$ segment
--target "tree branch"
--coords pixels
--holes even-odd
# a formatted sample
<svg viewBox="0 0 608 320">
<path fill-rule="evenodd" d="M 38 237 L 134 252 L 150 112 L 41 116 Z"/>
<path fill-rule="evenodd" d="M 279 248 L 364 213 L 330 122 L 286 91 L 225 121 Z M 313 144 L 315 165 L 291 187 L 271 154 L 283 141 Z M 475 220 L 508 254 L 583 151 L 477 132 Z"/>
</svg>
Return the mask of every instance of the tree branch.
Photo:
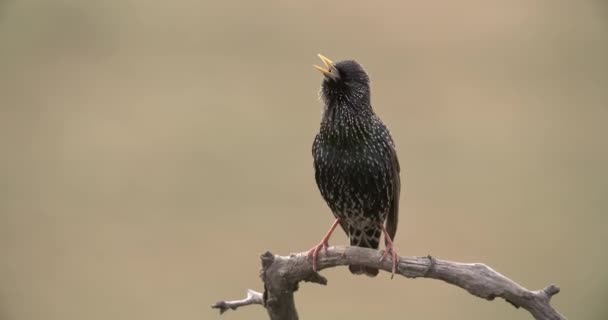
<svg viewBox="0 0 608 320">
<path fill-rule="evenodd" d="M 550 298 L 559 292 L 559 288 L 552 284 L 542 290 L 530 291 L 484 264 L 478 263 L 464 263 L 447 261 L 428 257 L 400 257 L 397 269 L 397 273 L 408 278 L 428 278 L 441 280 L 464 289 L 475 296 L 489 300 L 499 297 L 504 299 L 517 308 L 521 307 L 530 312 L 535 319 L 544 320 L 559 320 L 567 319 L 550 305 Z M 327 281 L 324 277 L 314 271 L 305 253 L 293 254 L 289 256 L 279 256 L 266 252 L 261 256 L 262 266 L 261 276 L 265 290 L 263 297 L 260 293 L 250 290 L 246 299 L 234 301 L 221 301 L 212 306 L 222 313 L 229 308 L 234 309 L 240 306 L 252 304 L 262 304 L 266 308 L 271 319 L 298 319 L 293 293 L 298 289 L 299 282 L 304 281 L 313 282 L 325 285 Z M 320 252 L 318 259 L 318 270 L 344 265 L 354 264 L 377 268 L 390 272 L 392 267 L 389 259 L 379 261 L 383 251 L 357 247 L 338 247 L 329 247 L 326 253 Z"/>
</svg>

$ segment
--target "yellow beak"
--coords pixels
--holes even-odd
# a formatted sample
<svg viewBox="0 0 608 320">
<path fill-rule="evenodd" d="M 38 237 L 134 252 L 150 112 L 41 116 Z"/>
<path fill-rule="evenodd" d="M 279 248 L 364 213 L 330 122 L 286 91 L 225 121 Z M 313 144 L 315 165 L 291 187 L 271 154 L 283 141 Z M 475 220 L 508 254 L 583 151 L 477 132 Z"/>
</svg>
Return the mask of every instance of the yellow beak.
<svg viewBox="0 0 608 320">
<path fill-rule="evenodd" d="M 334 63 L 328 58 L 322 55 L 323 54 L 318 54 L 318 57 L 321 59 L 325 66 L 325 68 L 315 65 L 313 66 L 322 73 L 323 73 L 325 77 L 331 78 L 335 80 L 339 77 L 338 72 L 336 68 Z"/>
</svg>

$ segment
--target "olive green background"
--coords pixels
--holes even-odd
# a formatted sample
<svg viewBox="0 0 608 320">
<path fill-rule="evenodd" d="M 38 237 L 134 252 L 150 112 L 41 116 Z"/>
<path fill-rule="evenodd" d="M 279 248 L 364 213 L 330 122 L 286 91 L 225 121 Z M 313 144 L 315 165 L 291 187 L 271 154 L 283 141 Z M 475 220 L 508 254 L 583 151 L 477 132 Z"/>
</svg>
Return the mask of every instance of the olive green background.
<svg viewBox="0 0 608 320">
<path fill-rule="evenodd" d="M 0 320 L 140 319 L 220 319 L 209 305 L 218 300 L 243 298 L 246 288 L 261 290 L 258 255 L 266 250 L 281 254 L 303 251 L 319 241 L 333 220 L 314 183 L 310 147 L 321 117 L 318 96 L 321 75 L 312 68 L 318 52 L 336 60 L 354 58 L 361 62 L 372 77 L 373 106 L 393 131 L 401 161 L 403 188 L 397 248 L 401 255 L 428 255 L 462 262 L 483 262 L 533 290 L 556 282 L 563 290 L 552 303 L 570 319 L 608 319 L 608 217 L 608 4 L 604 1 L 300 1 L 97 1 L 3 0 L 0 9 Z M 529 319 L 529 314 L 502 301 L 490 302 L 473 297 L 461 289 L 433 280 L 390 279 L 385 272 L 375 279 L 353 276 L 344 268 L 322 271 L 330 279 L 327 287 L 304 283 L 296 295 L 301 319 Z M 221 319 L 266 319 L 265 310 L 257 305 L 225 314 Z M 346 244 L 345 236 L 339 232 L 331 243 Z"/>
</svg>

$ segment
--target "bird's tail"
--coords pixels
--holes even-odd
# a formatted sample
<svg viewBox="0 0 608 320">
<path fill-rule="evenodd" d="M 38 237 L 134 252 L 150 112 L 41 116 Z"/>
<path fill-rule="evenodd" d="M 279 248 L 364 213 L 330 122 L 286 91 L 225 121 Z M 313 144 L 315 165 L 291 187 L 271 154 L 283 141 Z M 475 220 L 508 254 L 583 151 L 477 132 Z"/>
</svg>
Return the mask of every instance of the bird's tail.
<svg viewBox="0 0 608 320">
<path fill-rule="evenodd" d="M 358 230 L 350 227 L 349 233 L 350 243 L 351 246 L 355 246 L 367 248 L 378 249 L 381 232 L 380 228 L 371 228 L 364 230 Z M 370 277 L 374 277 L 378 275 L 379 271 L 377 268 L 368 267 L 359 265 L 349 265 L 350 272 L 357 275 L 364 274 Z"/>
</svg>

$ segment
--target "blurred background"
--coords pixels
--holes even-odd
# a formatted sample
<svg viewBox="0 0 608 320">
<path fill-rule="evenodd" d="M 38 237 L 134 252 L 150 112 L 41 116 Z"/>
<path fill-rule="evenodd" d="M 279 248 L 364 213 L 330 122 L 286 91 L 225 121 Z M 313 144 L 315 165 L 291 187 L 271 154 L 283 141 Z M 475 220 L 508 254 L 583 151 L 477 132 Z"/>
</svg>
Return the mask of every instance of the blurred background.
<svg viewBox="0 0 608 320">
<path fill-rule="evenodd" d="M 320 120 L 319 86 L 322 76 L 312 68 L 320 52 L 335 60 L 350 58 L 360 61 L 372 77 L 373 107 L 393 131 L 401 161 L 403 186 L 400 225 L 395 245 L 401 255 L 428 255 L 463 262 L 484 262 L 534 291 L 554 282 L 563 289 L 552 303 L 570 319 L 608 319 L 608 232 L 608 172 L 608 4 L 604 1 L 390 1 L 386 2 L 264 1 L 2 0 L 0 9 L 0 320 L 55 319 L 220 319 L 210 305 L 220 299 L 242 299 L 247 288 L 261 290 L 259 254 L 267 250 L 281 255 L 306 250 L 321 239 L 333 220 L 315 185 L 310 148 Z M 455 287 L 433 280 L 354 277 L 344 268 L 322 271 L 329 279 L 329 287 L 304 284 L 296 295 L 301 319 L 531 319 L 527 313 L 502 301 L 486 302 Z M 266 319 L 265 310 L 257 305 L 224 314 L 221 319 Z M 346 244 L 345 236 L 338 232 L 331 243 Z"/>
</svg>

